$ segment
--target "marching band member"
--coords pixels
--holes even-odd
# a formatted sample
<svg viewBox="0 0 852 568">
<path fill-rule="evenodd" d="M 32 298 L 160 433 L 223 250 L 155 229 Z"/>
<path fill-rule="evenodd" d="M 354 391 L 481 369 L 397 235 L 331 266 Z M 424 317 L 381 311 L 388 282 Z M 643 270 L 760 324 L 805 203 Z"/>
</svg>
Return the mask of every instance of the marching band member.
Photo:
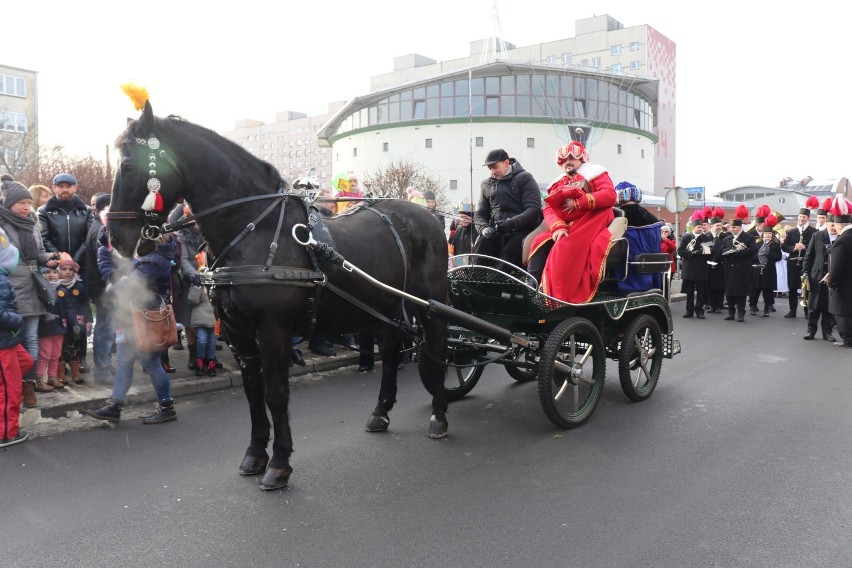
<svg viewBox="0 0 852 568">
<path fill-rule="evenodd" d="M 730 232 L 722 239 L 722 255 L 725 265 L 725 292 L 727 299 L 728 315 L 724 320 L 736 320 L 740 323 L 744 321 L 746 302 L 751 286 L 751 273 L 752 259 L 758 249 L 754 236 L 743 230 L 743 219 L 748 218 L 749 214 L 745 206 L 740 205 L 735 212 L 735 218 L 731 221 Z"/>
<path fill-rule="evenodd" d="M 814 196 L 810 196 L 806 202 L 806 207 L 800 208 L 797 220 L 797 226 L 789 230 L 782 245 L 782 250 L 789 254 L 787 265 L 789 312 L 783 317 L 788 318 L 796 318 L 798 303 L 798 290 L 801 284 L 802 270 L 802 263 L 806 249 L 812 237 L 816 232 L 815 228 L 809 225 L 811 208 L 819 207 L 819 200 Z"/>
<path fill-rule="evenodd" d="M 709 234 L 713 243 L 710 256 L 707 261 L 709 268 L 707 286 L 707 302 L 709 306 L 709 313 L 721 313 L 724 302 L 725 279 L 724 274 L 725 270 L 721 255 L 722 238 L 726 233 L 723 226 L 723 221 L 725 217 L 725 211 L 720 207 L 716 207 L 708 221 L 710 227 Z"/>
<path fill-rule="evenodd" d="M 829 310 L 835 318 L 841 340 L 837 345 L 852 349 L 852 213 L 852 205 L 843 196 L 837 195 L 832 202 L 831 212 L 838 235 L 831 247 L 831 256 L 827 281 L 829 289 Z"/>
<path fill-rule="evenodd" d="M 712 238 L 704 234 L 704 219 L 702 211 L 695 211 L 690 221 L 692 231 L 684 234 L 680 241 L 677 251 L 682 260 L 681 271 L 681 292 L 686 293 L 686 307 L 683 318 L 692 318 L 693 314 L 699 319 L 705 319 L 704 309 L 709 268 L 707 261 L 711 253 Z"/>
<path fill-rule="evenodd" d="M 774 290 L 776 283 L 776 262 L 781 260 L 782 254 L 779 241 L 774 230 L 778 220 L 770 213 L 765 219 L 762 230 L 760 244 L 752 266 L 752 292 L 750 296 L 750 313 L 754 316 L 758 315 L 758 300 L 762 293 L 764 301 L 764 310 L 763 317 L 768 317 L 774 301 Z"/>
<path fill-rule="evenodd" d="M 820 319 L 823 339 L 833 342 L 837 341 L 832 334 L 832 329 L 834 325 L 834 318 L 829 311 L 828 299 L 829 293 L 825 278 L 828 273 L 831 250 L 832 245 L 837 237 L 836 225 L 832 222 L 826 222 L 826 230 L 818 231 L 812 238 L 808 246 L 802 263 L 803 283 L 807 280 L 808 293 L 806 297 L 807 301 L 808 316 L 807 333 L 802 339 L 813 340 L 817 330 L 817 324 Z M 819 209 L 825 217 L 831 206 L 829 197 L 827 208 Z"/>
</svg>

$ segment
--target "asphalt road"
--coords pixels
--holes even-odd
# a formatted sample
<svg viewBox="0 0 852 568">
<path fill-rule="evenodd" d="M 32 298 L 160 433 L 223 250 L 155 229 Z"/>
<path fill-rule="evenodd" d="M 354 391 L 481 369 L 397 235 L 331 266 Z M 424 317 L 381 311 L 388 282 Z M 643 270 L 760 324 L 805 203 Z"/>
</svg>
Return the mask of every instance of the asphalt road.
<svg viewBox="0 0 852 568">
<path fill-rule="evenodd" d="M 295 384 L 290 406 L 296 447 L 290 488 L 261 493 L 256 478 L 239 478 L 237 468 L 248 440 L 249 418 L 241 390 L 227 390 L 178 400 L 178 422 L 146 427 L 137 420 L 40 437 L 0 453 L 0 567 L 95 566 L 322 566 L 424 566 L 787 567 L 852 565 L 850 476 L 852 352 L 822 341 L 802 342 L 804 319 L 748 318 L 746 323 L 725 322 L 716 314 L 703 321 L 681 319 L 682 304 L 675 306 L 675 325 L 684 353 L 664 363 L 659 387 L 648 401 L 631 404 L 619 389 L 616 362 L 607 361 L 607 386 L 600 406 L 587 424 L 573 431 L 556 430 L 541 412 L 535 383 L 516 385 L 500 367 L 492 366 L 469 397 L 450 406 L 450 437 L 436 442 L 425 437 L 430 403 L 412 365 L 404 369 L 389 434 L 369 434 L 362 429 L 378 393 L 378 375 L 336 372 Z"/>
</svg>

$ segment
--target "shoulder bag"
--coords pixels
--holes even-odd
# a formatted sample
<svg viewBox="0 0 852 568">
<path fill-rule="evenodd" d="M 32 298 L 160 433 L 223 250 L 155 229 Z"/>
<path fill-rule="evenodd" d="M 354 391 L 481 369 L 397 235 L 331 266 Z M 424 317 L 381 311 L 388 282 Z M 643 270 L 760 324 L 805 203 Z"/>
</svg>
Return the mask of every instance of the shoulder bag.
<svg viewBox="0 0 852 568">
<path fill-rule="evenodd" d="M 56 289 L 44 276 L 41 272 L 35 269 L 30 264 L 30 268 L 34 286 L 37 297 L 49 307 L 55 306 L 57 297 Z"/>
</svg>

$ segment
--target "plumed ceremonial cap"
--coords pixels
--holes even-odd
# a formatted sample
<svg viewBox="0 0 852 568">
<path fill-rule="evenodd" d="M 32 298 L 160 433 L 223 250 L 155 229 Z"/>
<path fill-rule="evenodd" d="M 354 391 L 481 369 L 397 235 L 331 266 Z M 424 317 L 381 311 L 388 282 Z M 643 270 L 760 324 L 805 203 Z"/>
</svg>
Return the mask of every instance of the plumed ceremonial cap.
<svg viewBox="0 0 852 568">
<path fill-rule="evenodd" d="M 807 200 L 804 207 L 799 210 L 799 215 L 805 215 L 810 216 L 812 209 L 819 207 L 819 201 L 817 197 L 812 195 Z"/>
</svg>

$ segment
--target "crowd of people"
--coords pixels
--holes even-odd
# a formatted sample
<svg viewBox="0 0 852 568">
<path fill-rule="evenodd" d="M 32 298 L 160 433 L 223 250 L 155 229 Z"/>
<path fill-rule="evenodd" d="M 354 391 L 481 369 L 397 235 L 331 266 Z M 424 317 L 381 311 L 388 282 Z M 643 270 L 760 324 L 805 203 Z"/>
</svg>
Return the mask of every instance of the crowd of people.
<svg viewBox="0 0 852 568">
<path fill-rule="evenodd" d="M 134 374 L 133 366 L 137 358 L 157 391 L 158 403 L 155 412 L 143 418 L 145 424 L 157 424 L 177 419 L 167 375 L 176 371 L 169 363 L 168 348 L 149 353 L 137 351 L 130 317 L 131 307 L 155 308 L 171 304 L 186 337 L 186 347 L 191 353 L 189 366 L 199 374 L 214 376 L 218 367 L 216 325 L 212 307 L 199 281 L 199 271 L 206 269 L 205 242 L 193 225 L 156 243 L 143 240 L 133 259 L 122 258 L 109 244 L 105 217 L 111 200 L 108 194 L 95 194 L 88 205 L 79 197 L 77 179 L 67 171 L 54 176 L 51 188 L 38 184 L 28 187 L 4 173 L 0 190 L 0 369 L 0 447 L 27 440 L 27 435 L 19 426 L 20 408 L 38 408 L 41 394 L 62 392 L 95 383 L 113 386 L 113 392 L 105 407 L 86 411 L 93 418 L 117 422 Z M 192 213 L 181 205 L 173 213 L 177 218 Z M 89 336 L 92 340 L 91 369 L 87 363 Z M 184 348 L 182 340 L 175 348 Z"/>
</svg>

